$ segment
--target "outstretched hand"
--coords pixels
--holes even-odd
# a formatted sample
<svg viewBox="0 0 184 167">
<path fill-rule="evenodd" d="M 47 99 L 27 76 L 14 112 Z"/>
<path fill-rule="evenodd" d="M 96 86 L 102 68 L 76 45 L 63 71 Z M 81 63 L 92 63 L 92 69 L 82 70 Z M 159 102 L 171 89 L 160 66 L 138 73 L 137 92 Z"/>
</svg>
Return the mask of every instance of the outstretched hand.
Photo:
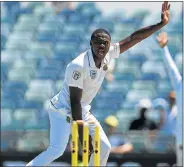
<svg viewBox="0 0 184 167">
<path fill-rule="evenodd" d="M 163 48 L 166 44 L 167 46 L 168 40 L 167 33 L 163 32 L 159 34 L 156 38 L 158 43 L 159 43 L 160 47 L 162 47 Z"/>
<path fill-rule="evenodd" d="M 162 11 L 161 16 L 161 20 L 164 25 L 168 24 L 170 16 L 170 11 L 169 13 L 170 8 L 170 4 L 168 4 L 168 1 L 165 1 L 162 5 Z"/>
</svg>

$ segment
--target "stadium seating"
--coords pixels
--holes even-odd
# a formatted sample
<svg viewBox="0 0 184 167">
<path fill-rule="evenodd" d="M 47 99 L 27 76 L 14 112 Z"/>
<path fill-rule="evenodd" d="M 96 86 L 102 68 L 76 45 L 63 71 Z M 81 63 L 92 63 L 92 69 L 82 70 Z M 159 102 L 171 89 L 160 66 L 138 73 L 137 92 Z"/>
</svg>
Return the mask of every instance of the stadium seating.
<svg viewBox="0 0 184 167">
<path fill-rule="evenodd" d="M 158 96 L 163 98 L 168 99 L 168 93 L 173 90 L 173 88 L 169 80 L 165 79 L 167 80 L 161 80 L 158 84 L 157 88 L 157 92 L 159 92 L 159 95 L 156 96 L 158 97 Z"/>
<path fill-rule="evenodd" d="M 28 3 L 28 7 L 33 8 L 33 9 L 37 6 L 43 6 L 45 4 L 42 2 L 37 2 L 31 1 Z"/>
<path fill-rule="evenodd" d="M 34 124 L 37 120 L 37 112 L 36 110 L 26 109 L 17 109 L 19 110 L 15 110 L 14 115 L 13 114 L 14 118 L 13 122 L 17 124 L 17 128 L 21 129 L 23 129 L 21 128 L 26 129 L 26 127 L 30 124 Z"/>
<path fill-rule="evenodd" d="M 42 102 L 41 102 L 34 100 L 25 100 L 23 103 L 23 108 L 28 109 L 38 109 L 38 110 L 42 108 L 43 105 Z"/>
<path fill-rule="evenodd" d="M 99 10 L 93 2 L 82 2 L 74 9 L 65 9 L 56 14 L 52 6 L 47 6 L 42 2 L 29 2 L 26 7 L 21 7 L 20 3 L 16 2 L 6 2 L 1 7 L 2 12 L 1 23 L 1 82 L 2 102 L 1 107 L 3 110 L 3 114 L 7 113 L 6 120 L 2 127 L 8 128 L 12 128 L 13 123 L 20 122 L 15 120 L 13 112 L 18 120 L 20 112 L 37 111 L 38 115 L 44 114 L 40 111 L 45 110 L 44 104 L 48 100 L 61 90 L 64 78 L 65 69 L 67 64 L 80 53 L 90 48 L 90 37 L 95 28 L 104 28 L 110 31 L 113 42 L 117 42 L 127 36 L 146 23 L 146 16 L 150 11 L 137 11 L 131 16 L 125 18 L 116 15 L 106 16 Z M 92 105 L 94 110 L 94 114 L 101 122 L 109 114 L 115 114 L 124 126 L 118 130 L 123 131 L 127 129 L 124 117 L 130 111 L 136 117 L 135 107 L 136 103 L 142 98 L 146 97 L 152 99 L 159 97 L 167 99 L 168 93 L 172 88 L 169 78 L 164 66 L 162 55 L 163 53 L 156 42 L 154 35 L 124 53 L 120 55 L 120 57 L 116 62 L 114 73 L 114 79 L 112 82 L 104 81 L 101 91 L 93 101 Z M 182 74 L 181 33 L 182 22 L 179 20 L 167 27 L 170 36 L 169 47 L 176 64 Z M 40 127 L 36 121 L 24 126 L 24 128 L 33 129 L 45 128 L 48 126 L 43 123 Z M 47 116 L 41 119 L 48 119 Z M 35 119 L 31 115 L 32 121 Z M 153 119 L 157 118 L 154 114 Z M 128 125 L 129 119 L 126 120 Z"/>
<path fill-rule="evenodd" d="M 45 149 L 48 144 L 47 135 L 46 135 L 41 132 L 36 133 L 33 133 L 29 132 L 31 133 L 26 133 L 18 142 L 16 146 L 16 149 L 19 151 L 23 151 L 32 152 L 33 150 L 38 151 L 39 151 L 40 147 L 41 149 Z M 36 137 L 38 134 L 39 133 L 39 138 Z"/>
<path fill-rule="evenodd" d="M 131 101 L 137 101 L 144 98 L 150 98 L 150 99 L 154 98 L 155 94 L 155 92 L 151 90 L 142 90 L 136 89 L 133 89 L 129 90 L 128 94 L 127 92 L 126 100 Z"/>
<path fill-rule="evenodd" d="M 159 75 L 161 79 L 164 79 L 166 75 L 165 70 L 163 64 L 157 61 L 147 61 L 142 65 L 141 69 L 143 74 L 146 73 L 154 73 L 158 74 L 158 77 Z"/>
<path fill-rule="evenodd" d="M 9 130 L 7 129 L 11 126 L 12 120 L 13 110 L 9 109 L 5 109 L 1 110 L 1 122 L 2 122 L 1 126 L 2 130 Z"/>
<path fill-rule="evenodd" d="M 44 56 L 49 57 L 53 56 L 52 49 L 51 49 L 52 47 L 50 43 L 46 43 L 34 42 L 35 43 L 31 43 L 29 46 L 29 51 L 33 52 L 32 53 L 32 54 L 36 54 L 40 56 Z"/>
<path fill-rule="evenodd" d="M 156 87 L 156 82 L 151 80 L 145 80 L 143 81 L 141 80 L 137 80 L 133 82 L 132 85 L 132 89 L 136 89 L 147 90 L 154 91 L 154 90 Z"/>
<path fill-rule="evenodd" d="M 27 91 L 25 95 L 25 98 L 29 100 L 37 100 L 43 102 L 46 100 L 47 100 L 48 97 L 52 97 L 54 95 L 54 91 L 53 82 L 52 80 L 32 80 L 29 84 L 28 90 Z"/>
<path fill-rule="evenodd" d="M 54 14 L 54 9 L 52 8 L 47 7 L 42 5 L 38 6 L 37 5 L 34 9 L 34 12 L 35 16 L 40 17 L 44 17 L 42 16 L 46 17 L 48 14 L 48 16 Z"/>
<path fill-rule="evenodd" d="M 131 121 L 133 120 L 138 116 L 136 111 L 132 109 L 122 109 L 124 110 L 120 110 L 116 112 L 116 116 L 119 122 L 118 131 L 121 132 L 127 132 L 129 128 Z"/>
<path fill-rule="evenodd" d="M 125 95 L 128 91 L 131 85 L 131 81 L 121 80 L 123 81 L 114 81 L 106 84 L 105 87 L 108 91 L 113 92 L 121 92 L 124 97 Z"/>
<path fill-rule="evenodd" d="M 22 55 L 23 55 L 23 52 L 22 51 L 14 50 L 6 50 L 8 49 L 1 51 L 1 61 L 2 63 L 11 64 L 15 61 L 15 59 L 16 57 L 16 60 L 20 60 Z M 11 67 L 7 68 L 10 69 L 10 68 Z M 13 53 L 13 57 L 12 55 Z"/>
<path fill-rule="evenodd" d="M 8 75 L 8 79 L 14 81 L 22 81 L 26 83 L 29 83 L 31 81 L 32 77 L 34 74 L 34 72 L 32 68 L 31 69 L 23 70 L 25 68 L 13 68 L 9 71 Z"/>
</svg>

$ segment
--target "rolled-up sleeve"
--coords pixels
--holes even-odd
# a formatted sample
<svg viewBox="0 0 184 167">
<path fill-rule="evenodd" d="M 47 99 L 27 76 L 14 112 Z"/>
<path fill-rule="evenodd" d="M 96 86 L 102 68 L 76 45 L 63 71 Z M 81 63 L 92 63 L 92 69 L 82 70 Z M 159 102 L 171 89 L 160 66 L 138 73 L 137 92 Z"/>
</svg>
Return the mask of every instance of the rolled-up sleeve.
<svg viewBox="0 0 184 167">
<path fill-rule="evenodd" d="M 114 43 L 114 44 L 110 46 L 109 53 L 111 59 L 116 58 L 118 58 L 120 54 L 120 47 L 119 43 Z"/>
<path fill-rule="evenodd" d="M 176 88 L 177 90 L 179 84 L 181 84 L 182 80 L 182 78 L 176 65 L 170 54 L 169 50 L 167 46 L 165 46 L 164 49 L 164 61 L 166 65 L 167 71 L 168 69 L 169 76 L 173 85 L 176 91 Z"/>
</svg>

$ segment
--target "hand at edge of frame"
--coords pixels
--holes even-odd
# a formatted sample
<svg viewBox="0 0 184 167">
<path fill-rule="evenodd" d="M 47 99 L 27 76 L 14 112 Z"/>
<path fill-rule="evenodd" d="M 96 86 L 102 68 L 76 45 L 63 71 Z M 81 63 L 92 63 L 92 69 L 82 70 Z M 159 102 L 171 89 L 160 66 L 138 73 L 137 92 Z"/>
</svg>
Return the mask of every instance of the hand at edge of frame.
<svg viewBox="0 0 184 167">
<path fill-rule="evenodd" d="M 168 41 L 167 33 L 165 32 L 160 33 L 157 37 L 156 36 L 157 41 L 161 48 L 165 47 L 167 45 Z"/>
<path fill-rule="evenodd" d="M 168 4 L 168 1 L 165 1 L 162 5 L 161 21 L 163 25 L 165 25 L 169 23 L 170 15 L 170 11 L 169 13 L 170 8 L 170 4 Z"/>
</svg>

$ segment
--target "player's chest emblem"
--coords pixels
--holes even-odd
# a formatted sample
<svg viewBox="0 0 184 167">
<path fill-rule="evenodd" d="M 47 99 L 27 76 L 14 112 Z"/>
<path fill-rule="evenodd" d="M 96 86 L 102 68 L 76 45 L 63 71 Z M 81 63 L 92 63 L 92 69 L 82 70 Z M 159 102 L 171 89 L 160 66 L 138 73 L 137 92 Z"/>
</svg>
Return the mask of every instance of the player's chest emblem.
<svg viewBox="0 0 184 167">
<path fill-rule="evenodd" d="M 91 69 L 90 74 L 91 79 L 95 79 L 97 74 L 97 71 L 96 70 L 92 70 Z"/>
</svg>

